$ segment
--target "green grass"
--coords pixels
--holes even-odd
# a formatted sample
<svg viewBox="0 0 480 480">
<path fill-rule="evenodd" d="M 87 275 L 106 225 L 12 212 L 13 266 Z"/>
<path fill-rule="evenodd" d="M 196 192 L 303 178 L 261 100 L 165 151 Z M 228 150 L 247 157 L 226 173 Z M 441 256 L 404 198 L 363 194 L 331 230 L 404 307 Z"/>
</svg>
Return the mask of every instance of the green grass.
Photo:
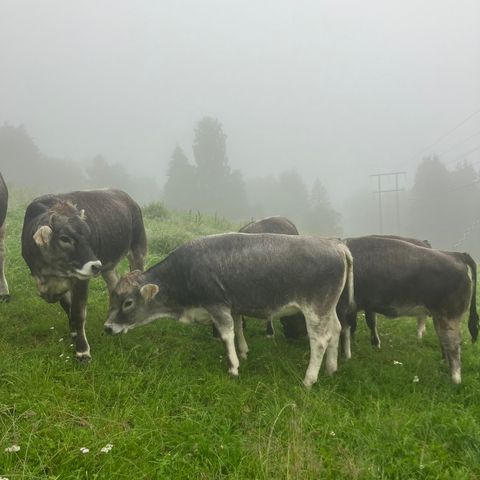
<svg viewBox="0 0 480 480">
<path fill-rule="evenodd" d="M 277 336 L 273 341 L 263 337 L 264 321 L 248 321 L 246 335 L 250 348 L 249 359 L 241 364 L 239 380 L 229 378 L 223 346 L 212 338 L 210 328 L 201 325 L 185 326 L 164 320 L 117 337 L 104 336 L 102 330 L 108 298 L 101 280 L 91 281 L 87 328 L 93 359 L 89 365 L 77 365 L 70 345 L 66 319 L 59 306 L 46 304 L 36 294 L 33 283 L 20 256 L 20 234 L 23 212 L 21 206 L 14 206 L 8 217 L 8 253 L 7 270 L 12 296 L 10 304 L 0 305 L 0 475 L 11 479 L 265 479 L 371 479 L 471 479 L 480 477 L 480 387 L 478 346 L 471 344 L 464 328 L 463 384 L 457 388 L 450 383 L 447 367 L 441 363 L 437 340 L 430 322 L 424 342 L 417 342 L 414 320 L 380 320 L 379 327 L 383 343 L 381 351 L 373 350 L 361 319 L 351 362 L 340 361 L 338 373 L 330 378 L 322 372 L 318 384 L 309 392 L 301 384 L 310 355 L 307 341 L 287 342 L 277 326 Z M 174 247 L 193 236 L 238 228 L 222 220 L 189 214 L 156 215 L 151 207 L 146 219 L 150 245 L 149 266 Z M 16 443 L 21 446 L 19 453 L 6 453 L 4 449 Z M 108 442 L 114 445 L 109 454 L 99 452 Z M 90 453 L 81 454 L 80 447 L 89 447 Z"/>
</svg>

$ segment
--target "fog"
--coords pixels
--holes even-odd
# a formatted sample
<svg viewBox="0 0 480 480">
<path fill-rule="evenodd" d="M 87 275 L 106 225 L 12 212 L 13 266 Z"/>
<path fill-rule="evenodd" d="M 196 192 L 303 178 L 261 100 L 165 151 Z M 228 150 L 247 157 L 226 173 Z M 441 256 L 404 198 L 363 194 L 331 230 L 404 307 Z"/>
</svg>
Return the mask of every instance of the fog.
<svg viewBox="0 0 480 480">
<path fill-rule="evenodd" d="M 342 214 L 342 232 L 348 235 L 378 230 L 375 191 L 377 184 L 371 174 L 398 171 L 407 172 L 401 179 L 401 233 L 418 232 L 407 222 L 411 206 L 406 192 L 414 189 L 416 170 L 423 158 L 433 155 L 451 171 L 465 159 L 474 167 L 473 175 L 478 175 L 480 132 L 480 4 L 476 1 L 421 1 L 386 2 L 381 0 L 332 2 L 280 0 L 270 1 L 97 1 L 85 0 L 81 2 L 0 0 L 0 123 L 23 125 L 42 154 L 78 165 L 100 155 L 110 164 L 121 164 L 129 175 L 148 178 L 163 189 L 173 151 L 178 144 L 192 162 L 197 122 L 206 117 L 217 119 L 226 135 L 226 154 L 231 170 L 239 170 L 247 182 L 247 196 L 264 180 L 295 170 L 310 190 L 317 178 L 325 188 L 333 208 Z M 385 193 L 384 230 L 394 233 L 397 227 L 392 220 L 395 198 Z M 474 211 L 451 235 L 460 237 L 477 218 Z M 238 214 L 246 217 L 271 211 L 262 208 Z M 392 189 L 391 178 L 385 178 L 382 189 Z"/>
</svg>

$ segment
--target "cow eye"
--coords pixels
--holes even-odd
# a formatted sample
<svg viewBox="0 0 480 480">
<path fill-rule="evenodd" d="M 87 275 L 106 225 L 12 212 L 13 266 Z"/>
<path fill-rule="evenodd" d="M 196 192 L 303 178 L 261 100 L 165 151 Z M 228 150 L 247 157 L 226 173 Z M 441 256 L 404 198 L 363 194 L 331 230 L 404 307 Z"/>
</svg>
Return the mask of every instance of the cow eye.
<svg viewBox="0 0 480 480">
<path fill-rule="evenodd" d="M 134 303 L 133 299 L 129 298 L 125 300 L 123 304 L 123 310 L 127 310 L 132 308 L 134 304 Z"/>
<path fill-rule="evenodd" d="M 70 237 L 63 235 L 59 237 L 59 239 L 61 243 L 70 245 L 72 243 L 72 239 Z"/>
</svg>

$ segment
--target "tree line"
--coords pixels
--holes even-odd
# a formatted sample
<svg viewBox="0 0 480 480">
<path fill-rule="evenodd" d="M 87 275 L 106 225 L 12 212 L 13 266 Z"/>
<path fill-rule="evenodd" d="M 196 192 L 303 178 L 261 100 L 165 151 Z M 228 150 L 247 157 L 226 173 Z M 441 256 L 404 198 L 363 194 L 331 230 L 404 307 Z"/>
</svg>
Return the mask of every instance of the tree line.
<svg viewBox="0 0 480 480">
<path fill-rule="evenodd" d="M 167 169 L 167 180 L 162 189 L 154 177 L 144 178 L 129 175 L 122 164 L 109 163 L 101 154 L 82 162 L 49 157 L 43 154 L 23 126 L 3 125 L 0 129 L 0 170 L 10 184 L 27 188 L 38 194 L 88 188 L 116 187 L 125 190 L 141 203 L 161 201 L 170 209 L 216 214 L 239 222 L 271 215 L 283 215 L 293 220 L 302 231 L 327 235 L 355 236 L 379 232 L 377 199 L 370 190 L 353 191 L 343 205 L 341 217 L 331 204 L 325 187 L 317 178 L 309 187 L 295 170 L 285 171 L 276 176 L 245 179 L 241 172 L 231 168 L 227 153 L 227 137 L 220 122 L 212 117 L 204 117 L 195 126 L 191 159 L 179 145 L 174 147 Z M 401 229 L 397 232 L 394 196 L 385 195 L 382 201 L 384 233 L 400 234 L 429 240 L 434 247 L 449 250 L 464 250 L 480 256 L 480 176 L 475 167 L 466 161 L 451 168 L 438 157 L 433 155 L 422 160 L 416 170 L 413 187 L 401 193 L 400 202 Z"/>
<path fill-rule="evenodd" d="M 240 171 L 231 169 L 228 159 L 226 144 L 226 135 L 220 122 L 216 118 L 205 117 L 196 124 L 192 148 L 193 156 L 191 161 L 179 144 L 174 149 L 169 164 L 163 198 L 169 208 L 183 210 L 199 210 L 205 212 L 218 214 L 235 220 L 253 218 L 259 218 L 272 215 L 284 215 L 293 221 L 301 230 L 328 235 L 337 235 L 341 234 L 340 217 L 330 203 L 326 189 L 317 178 L 309 189 L 298 173 L 293 170 L 284 172 L 277 176 L 246 180 Z"/>
</svg>

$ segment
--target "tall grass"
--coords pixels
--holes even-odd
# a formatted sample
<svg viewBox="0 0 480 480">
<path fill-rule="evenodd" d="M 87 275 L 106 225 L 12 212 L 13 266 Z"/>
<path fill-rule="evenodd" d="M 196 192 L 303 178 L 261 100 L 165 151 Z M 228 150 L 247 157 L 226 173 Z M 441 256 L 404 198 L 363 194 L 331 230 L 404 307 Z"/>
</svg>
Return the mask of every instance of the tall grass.
<svg viewBox="0 0 480 480">
<path fill-rule="evenodd" d="M 286 341 L 278 329 L 274 341 L 263 337 L 263 322 L 249 320 L 245 331 L 250 348 L 249 359 L 241 364 L 239 379 L 229 378 L 223 346 L 211 336 L 210 328 L 198 325 L 186 326 L 163 320 L 116 338 L 102 335 L 108 299 L 102 281 L 91 281 L 87 330 L 94 360 L 88 365 L 76 364 L 70 345 L 66 319 L 58 305 L 48 305 L 36 296 L 33 283 L 20 256 L 20 236 L 23 208 L 15 205 L 8 217 L 7 271 L 12 295 L 11 303 L 0 306 L 0 475 L 12 479 L 319 479 L 422 478 L 471 479 L 480 477 L 480 387 L 478 347 L 470 344 L 464 327 L 463 364 L 463 385 L 451 386 L 447 367 L 441 362 L 437 340 L 430 324 L 424 342 L 417 342 L 415 323 L 412 319 L 380 320 L 379 325 L 383 345 L 380 351 L 373 350 L 361 319 L 351 361 L 340 361 L 339 371 L 332 377 L 321 376 L 318 384 L 308 393 L 301 384 L 310 353 L 307 341 Z M 149 241 L 149 266 L 181 243 L 195 236 L 238 229 L 224 220 L 188 213 L 159 216 L 151 212 L 145 215 Z M 4 449 L 15 444 L 20 446 L 18 453 L 7 453 Z M 111 451 L 102 454 L 101 448 L 113 443 Z"/>
</svg>

